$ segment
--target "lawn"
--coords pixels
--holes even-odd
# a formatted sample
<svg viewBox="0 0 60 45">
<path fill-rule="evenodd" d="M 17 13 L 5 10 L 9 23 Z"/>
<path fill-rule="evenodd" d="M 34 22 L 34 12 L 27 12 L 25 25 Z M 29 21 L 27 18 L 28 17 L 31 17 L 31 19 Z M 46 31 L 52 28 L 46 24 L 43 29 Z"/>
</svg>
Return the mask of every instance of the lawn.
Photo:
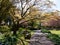
<svg viewBox="0 0 60 45">
<path fill-rule="evenodd" d="M 56 34 L 60 36 L 60 30 L 51 30 L 49 31 L 53 34 Z"/>
<path fill-rule="evenodd" d="M 56 34 L 60 34 L 60 30 L 50 30 L 51 33 Z"/>
</svg>

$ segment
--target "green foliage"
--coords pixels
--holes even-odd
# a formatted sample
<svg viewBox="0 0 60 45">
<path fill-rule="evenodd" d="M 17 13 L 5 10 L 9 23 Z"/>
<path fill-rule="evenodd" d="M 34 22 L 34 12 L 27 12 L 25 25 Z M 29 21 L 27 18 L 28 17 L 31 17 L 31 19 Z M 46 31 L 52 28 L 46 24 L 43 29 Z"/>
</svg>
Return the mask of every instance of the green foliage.
<svg viewBox="0 0 60 45">
<path fill-rule="evenodd" d="M 28 28 L 31 30 L 36 30 L 40 28 L 41 26 L 40 27 L 40 22 L 39 22 L 36 20 L 31 20 L 31 22 L 29 24 L 30 27 Z"/>
<path fill-rule="evenodd" d="M 24 28 L 19 28 L 19 32 L 21 32 L 26 29 Z"/>
<path fill-rule="evenodd" d="M 0 18 L 2 19 L 4 19 L 8 16 L 6 15 L 10 15 L 9 12 L 9 11 L 12 7 L 12 3 L 8 0 L 1 0 L 0 5 Z"/>
<path fill-rule="evenodd" d="M 11 21 L 13 19 L 11 15 L 14 15 L 10 12 L 12 7 L 13 8 L 15 8 L 12 3 L 12 2 L 9 1 L 11 0 L 0 0 L 0 26 L 3 20 L 5 21 L 6 19 L 8 22 L 9 18 Z M 12 10 L 13 10 L 14 9 L 12 9 Z"/>
<path fill-rule="evenodd" d="M 17 43 L 20 45 L 21 42 L 21 45 L 25 44 L 24 43 L 23 39 L 24 41 L 24 37 L 22 33 L 25 29 L 26 30 L 25 28 L 19 28 L 19 31 L 17 32 L 17 36 L 12 34 L 12 30 L 10 33 L 10 31 L 6 33 L 6 31 L 10 30 L 10 28 L 9 27 L 5 25 L 6 26 L 1 26 L 0 31 L 1 31 L 0 34 L 0 45 L 2 44 L 3 45 L 17 45 Z M 27 29 L 27 30 L 28 30 L 29 29 Z M 1 33 L 2 32 L 4 33 Z"/>
<path fill-rule="evenodd" d="M 5 45 L 16 45 L 17 43 L 17 38 L 18 37 L 14 36 L 5 35 L 4 38 L 0 39 L 0 44 Z"/>
<path fill-rule="evenodd" d="M 20 38 L 24 35 L 22 34 L 25 29 L 23 28 L 19 28 L 19 31 L 18 29 L 17 34 L 18 38 Z"/>
<path fill-rule="evenodd" d="M 8 26 L 4 25 L 5 26 L 0 26 L 0 32 L 6 32 L 10 31 L 10 28 Z"/>
<path fill-rule="evenodd" d="M 51 33 L 49 30 L 43 29 L 42 28 L 41 32 L 46 33 Z"/>
<path fill-rule="evenodd" d="M 54 34 L 48 34 L 47 38 L 48 36 L 49 40 L 50 38 L 52 42 L 54 42 L 55 45 L 60 45 L 60 37 L 58 35 Z"/>
<path fill-rule="evenodd" d="M 22 32 L 26 30 L 30 32 L 32 31 L 27 28 L 19 28 L 19 30 L 17 31 Z"/>
<path fill-rule="evenodd" d="M 24 29 L 25 28 L 20 28 L 17 34 L 17 36 L 12 34 L 11 32 L 13 31 L 9 32 L 11 31 L 7 32 L 6 34 L 6 31 L 9 29 L 10 30 L 9 27 L 5 26 L 1 26 L 2 28 L 0 30 L 2 29 L 3 31 L 2 32 L 4 33 L 0 33 L 0 44 L 5 45 L 17 45 L 18 42 L 19 44 L 22 43 L 23 44 L 24 43 L 22 39 L 21 40 L 22 36 L 24 38 L 22 33 Z M 4 29 L 8 29 L 6 30 Z M 5 31 L 5 33 L 3 32 Z"/>
<path fill-rule="evenodd" d="M 44 29 L 40 30 L 44 33 L 48 33 L 47 38 L 48 38 L 56 45 L 60 45 L 60 37 L 58 35 L 54 34 L 53 34 L 48 30 Z"/>
<path fill-rule="evenodd" d="M 23 33 L 26 29 L 28 32 L 31 32 L 31 30 L 24 28 L 19 28 L 18 33 L 18 35 L 23 35 Z"/>
<path fill-rule="evenodd" d="M 4 34 L 0 33 L 0 39 L 4 39 L 4 37 L 5 39 Z"/>
</svg>

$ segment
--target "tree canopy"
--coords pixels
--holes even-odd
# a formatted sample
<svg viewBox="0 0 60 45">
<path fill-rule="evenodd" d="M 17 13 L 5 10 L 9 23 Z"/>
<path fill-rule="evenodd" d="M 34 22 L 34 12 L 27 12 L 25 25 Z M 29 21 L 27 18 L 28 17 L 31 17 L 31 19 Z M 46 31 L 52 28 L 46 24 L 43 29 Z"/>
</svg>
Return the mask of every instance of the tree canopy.
<svg viewBox="0 0 60 45">
<path fill-rule="evenodd" d="M 0 18 L 1 16 L 0 21 L 1 19 L 0 23 L 3 19 L 4 20 L 7 18 L 12 17 L 9 19 L 12 19 L 13 23 L 11 31 L 12 29 L 15 34 L 18 29 L 19 29 L 20 25 L 24 23 L 25 22 L 30 21 L 28 20 L 33 20 L 39 17 L 39 19 L 42 11 L 50 10 L 48 9 L 52 7 L 52 5 L 54 5 L 52 1 L 48 0 L 1 0 L 0 3 Z M 18 11 L 19 13 L 20 18 L 21 16 L 21 19 L 20 19 L 17 17 L 15 17 L 15 15 Z M 28 16 L 32 17 L 31 18 L 27 20 L 24 21 L 20 21 L 26 19 L 27 19 Z M 40 11 L 40 12 L 39 13 L 39 11 Z M 33 15 L 34 15 L 34 16 L 33 17 Z"/>
</svg>

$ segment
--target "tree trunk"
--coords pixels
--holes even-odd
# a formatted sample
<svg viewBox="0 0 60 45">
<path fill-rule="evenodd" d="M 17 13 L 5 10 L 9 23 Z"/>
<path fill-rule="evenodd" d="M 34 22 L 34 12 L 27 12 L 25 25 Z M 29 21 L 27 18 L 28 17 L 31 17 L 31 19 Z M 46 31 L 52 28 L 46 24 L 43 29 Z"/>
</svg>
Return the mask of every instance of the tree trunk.
<svg viewBox="0 0 60 45">
<path fill-rule="evenodd" d="M 19 23 L 16 24 L 14 23 L 11 29 L 13 31 L 13 35 L 17 35 L 17 32 L 20 26 L 19 27 Z"/>
<path fill-rule="evenodd" d="M 18 34 L 16 32 L 18 31 L 13 31 L 13 35 L 14 35 Z"/>
<path fill-rule="evenodd" d="M 1 20 L 0 22 L 0 27 L 1 25 Z"/>
</svg>

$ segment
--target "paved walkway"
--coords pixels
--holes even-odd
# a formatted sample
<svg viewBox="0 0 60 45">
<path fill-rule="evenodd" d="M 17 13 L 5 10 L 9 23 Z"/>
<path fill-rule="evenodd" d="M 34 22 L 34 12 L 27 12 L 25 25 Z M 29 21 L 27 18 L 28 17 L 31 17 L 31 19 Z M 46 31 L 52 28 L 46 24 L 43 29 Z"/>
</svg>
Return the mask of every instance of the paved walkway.
<svg viewBox="0 0 60 45">
<path fill-rule="evenodd" d="M 28 45 L 55 45 L 46 37 L 48 33 L 42 33 L 41 30 L 35 30 L 35 32 L 31 38 L 30 40 L 30 44 Z"/>
</svg>

